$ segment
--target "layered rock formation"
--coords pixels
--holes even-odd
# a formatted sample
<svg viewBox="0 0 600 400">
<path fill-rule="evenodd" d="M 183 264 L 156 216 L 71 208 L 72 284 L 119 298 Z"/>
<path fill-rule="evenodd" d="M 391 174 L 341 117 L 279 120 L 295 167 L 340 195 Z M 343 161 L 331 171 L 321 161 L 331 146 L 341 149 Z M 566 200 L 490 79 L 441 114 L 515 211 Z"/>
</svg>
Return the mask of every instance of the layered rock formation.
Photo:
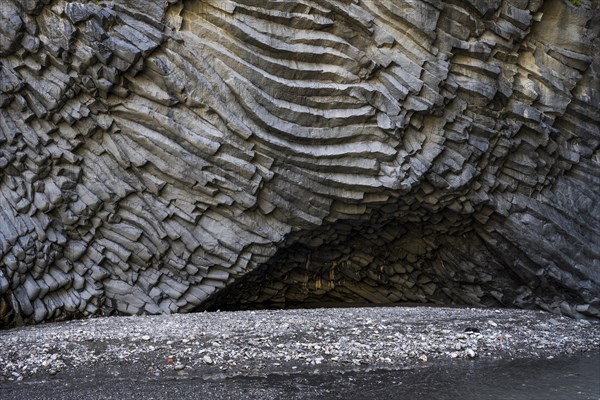
<svg viewBox="0 0 600 400">
<path fill-rule="evenodd" d="M 457 305 L 537 307 L 574 316 L 600 316 L 599 177 L 600 70 L 599 5 L 589 0 L 577 8 L 565 0 L 418 1 L 414 0 L 135 1 L 95 2 L 53 0 L 4 0 L 0 10 L 0 312 L 4 325 L 95 315 L 186 312 L 209 307 L 280 305 L 335 302 L 426 302 Z"/>
</svg>

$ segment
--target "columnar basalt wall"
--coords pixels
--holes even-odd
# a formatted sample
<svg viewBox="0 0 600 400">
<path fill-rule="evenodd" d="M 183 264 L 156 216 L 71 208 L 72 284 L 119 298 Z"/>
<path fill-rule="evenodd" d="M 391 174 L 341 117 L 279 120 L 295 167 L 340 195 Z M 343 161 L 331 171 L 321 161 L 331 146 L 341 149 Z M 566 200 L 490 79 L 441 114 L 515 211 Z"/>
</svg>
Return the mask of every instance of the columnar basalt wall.
<svg viewBox="0 0 600 400">
<path fill-rule="evenodd" d="M 418 1 L 414 0 L 124 1 L 4 0 L 0 6 L 0 311 L 4 326 L 94 315 L 186 312 L 211 307 L 305 304 L 331 302 L 430 302 L 442 304 L 537 307 L 574 316 L 600 316 L 600 178 L 599 174 L 600 106 L 600 9 L 597 1 L 584 0 L 579 8 L 564 0 Z"/>
</svg>

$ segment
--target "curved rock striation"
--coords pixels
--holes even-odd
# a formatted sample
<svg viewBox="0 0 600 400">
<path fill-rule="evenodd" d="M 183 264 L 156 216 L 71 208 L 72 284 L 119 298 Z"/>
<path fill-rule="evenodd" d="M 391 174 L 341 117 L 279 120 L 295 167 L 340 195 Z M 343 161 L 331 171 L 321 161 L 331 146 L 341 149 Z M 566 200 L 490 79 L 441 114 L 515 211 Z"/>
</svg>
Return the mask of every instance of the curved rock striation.
<svg viewBox="0 0 600 400">
<path fill-rule="evenodd" d="M 589 0 L 579 8 L 564 0 L 539 1 L 335 0 L 89 2 L 54 0 L 7 0 L 0 7 L 0 313 L 5 325 L 105 314 L 175 313 L 211 308 L 339 302 L 415 302 L 481 306 L 536 307 L 573 316 L 600 316 L 600 168 L 600 6 Z"/>
</svg>

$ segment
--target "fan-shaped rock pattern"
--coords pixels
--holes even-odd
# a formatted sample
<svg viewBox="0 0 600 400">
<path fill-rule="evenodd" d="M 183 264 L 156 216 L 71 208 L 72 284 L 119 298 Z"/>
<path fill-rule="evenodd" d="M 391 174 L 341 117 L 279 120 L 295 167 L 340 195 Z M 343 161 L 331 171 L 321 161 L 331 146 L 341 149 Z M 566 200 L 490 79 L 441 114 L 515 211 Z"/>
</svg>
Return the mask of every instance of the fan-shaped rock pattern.
<svg viewBox="0 0 600 400">
<path fill-rule="evenodd" d="M 213 307 L 331 302 L 432 302 L 445 304 L 538 307 L 575 316 L 600 316 L 599 177 L 600 70 L 599 11 L 597 2 L 588 1 L 578 8 L 563 0 L 542 1 L 334 0 L 89 2 L 53 0 L 7 0 L 0 8 L 0 315 L 7 324 L 103 314 L 173 313 Z"/>
</svg>

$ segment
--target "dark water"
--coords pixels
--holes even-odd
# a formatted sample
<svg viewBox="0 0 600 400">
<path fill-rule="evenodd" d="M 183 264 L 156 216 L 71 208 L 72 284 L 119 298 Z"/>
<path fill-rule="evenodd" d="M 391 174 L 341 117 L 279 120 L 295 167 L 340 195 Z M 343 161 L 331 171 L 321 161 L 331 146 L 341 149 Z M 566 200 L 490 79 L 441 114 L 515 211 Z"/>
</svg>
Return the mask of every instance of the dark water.
<svg viewBox="0 0 600 400">
<path fill-rule="evenodd" d="M 462 361 L 443 366 L 401 371 L 333 372 L 324 374 L 302 373 L 291 375 L 272 375 L 260 378 L 243 377 L 207 380 L 201 377 L 185 377 L 166 376 L 153 379 L 122 369 L 118 376 L 106 372 L 80 371 L 43 381 L 11 383 L 0 383 L 0 399 L 66 399 L 219 399 L 384 399 L 440 399 L 483 400 L 487 399 L 526 400 L 557 400 L 600 399 L 600 350 L 581 356 L 548 360 L 523 360 L 498 362 Z"/>
<path fill-rule="evenodd" d="M 600 400 L 600 350 L 583 356 L 548 360 L 520 360 L 505 362 L 470 362 L 457 367 L 439 368 L 411 373 L 383 372 L 375 373 L 369 377 L 381 383 L 379 386 L 365 380 L 363 390 L 354 394 L 350 393 L 343 397 L 350 399 L 370 398 L 403 399 L 446 399 L 483 400 L 487 399 L 528 400 L 536 399 L 545 400 L 572 400 L 581 399 Z"/>
</svg>

